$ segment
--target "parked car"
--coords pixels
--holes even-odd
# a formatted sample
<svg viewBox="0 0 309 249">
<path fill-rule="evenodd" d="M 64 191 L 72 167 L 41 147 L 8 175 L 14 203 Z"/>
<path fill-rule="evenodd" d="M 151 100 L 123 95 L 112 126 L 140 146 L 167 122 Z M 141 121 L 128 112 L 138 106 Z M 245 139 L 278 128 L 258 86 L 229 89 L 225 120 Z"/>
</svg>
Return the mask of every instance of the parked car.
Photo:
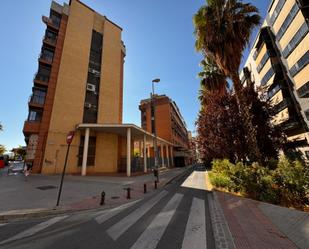
<svg viewBox="0 0 309 249">
<path fill-rule="evenodd" d="M 22 173 L 24 169 L 24 161 L 12 161 L 9 163 L 8 174 L 13 174 L 15 175 L 19 173 Z"/>
</svg>

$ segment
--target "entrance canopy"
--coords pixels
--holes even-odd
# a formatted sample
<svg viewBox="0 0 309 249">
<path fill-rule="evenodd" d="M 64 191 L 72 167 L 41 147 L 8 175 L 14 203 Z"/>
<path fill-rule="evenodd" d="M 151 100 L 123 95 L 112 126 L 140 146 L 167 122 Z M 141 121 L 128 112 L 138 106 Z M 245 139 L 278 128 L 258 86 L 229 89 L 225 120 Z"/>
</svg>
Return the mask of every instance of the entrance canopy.
<svg viewBox="0 0 309 249">
<path fill-rule="evenodd" d="M 126 166 L 127 176 L 131 176 L 131 141 L 142 141 L 143 143 L 144 172 L 147 172 L 147 164 L 146 145 L 147 141 L 152 141 L 155 139 L 154 135 L 148 132 L 133 124 L 93 124 L 83 123 L 77 125 L 76 128 L 78 130 L 85 130 L 85 135 L 83 151 L 82 170 L 82 175 L 86 175 L 87 156 L 88 152 L 89 138 L 90 130 L 92 131 L 105 133 L 116 134 L 120 136 L 125 137 L 127 141 L 127 151 L 126 156 L 127 164 Z M 165 151 L 168 158 L 170 157 L 169 149 L 174 147 L 174 144 L 164 139 L 157 137 L 157 142 L 166 147 Z M 164 151 L 165 150 L 161 149 L 161 156 L 164 157 Z M 169 159 L 167 162 L 169 167 Z M 171 155 L 173 150 L 171 149 Z M 163 163 L 164 166 L 164 160 Z"/>
<path fill-rule="evenodd" d="M 127 137 L 127 131 L 129 127 L 131 131 L 131 138 L 135 140 L 143 140 L 145 135 L 147 140 L 151 140 L 154 139 L 154 135 L 133 124 L 93 124 L 83 123 L 77 125 L 77 129 L 80 130 L 84 130 L 87 128 L 91 129 L 92 131 L 96 131 L 106 133 L 117 134 L 123 137 Z M 173 144 L 166 140 L 159 137 L 156 137 L 158 141 L 171 146 L 175 146 Z"/>
</svg>

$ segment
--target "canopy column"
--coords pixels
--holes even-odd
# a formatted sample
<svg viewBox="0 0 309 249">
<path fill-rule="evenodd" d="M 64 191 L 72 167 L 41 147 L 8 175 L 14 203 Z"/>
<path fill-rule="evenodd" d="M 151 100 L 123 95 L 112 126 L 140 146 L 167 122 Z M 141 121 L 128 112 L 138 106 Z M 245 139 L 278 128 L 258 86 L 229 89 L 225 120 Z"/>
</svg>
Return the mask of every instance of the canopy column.
<svg viewBox="0 0 309 249">
<path fill-rule="evenodd" d="M 82 170 L 81 174 L 82 176 L 86 176 L 87 164 L 88 151 L 89 141 L 90 128 L 86 128 L 85 131 L 85 135 L 84 144 L 83 153 L 82 166 Z"/>
<path fill-rule="evenodd" d="M 127 128 L 127 176 L 130 177 L 131 173 L 131 128 Z"/>
</svg>

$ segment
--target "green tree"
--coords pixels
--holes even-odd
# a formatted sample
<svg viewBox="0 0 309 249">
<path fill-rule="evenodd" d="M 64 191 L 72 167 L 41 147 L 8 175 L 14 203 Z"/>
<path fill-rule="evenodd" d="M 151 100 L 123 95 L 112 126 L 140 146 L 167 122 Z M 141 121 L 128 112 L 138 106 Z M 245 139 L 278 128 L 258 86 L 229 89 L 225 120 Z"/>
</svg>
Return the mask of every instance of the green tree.
<svg viewBox="0 0 309 249">
<path fill-rule="evenodd" d="M 204 108 L 207 102 L 207 92 L 214 92 L 220 95 L 225 94 L 227 89 L 227 83 L 226 78 L 215 63 L 214 61 L 209 58 L 206 57 L 205 59 L 201 61 L 200 66 L 202 70 L 198 75 L 201 80 L 200 83 L 199 99 L 201 103 L 201 107 Z"/>
<path fill-rule="evenodd" d="M 256 129 L 252 123 L 252 116 L 250 113 L 250 105 L 247 105 L 239 75 L 239 69 L 244 49 L 247 47 L 252 30 L 260 23 L 260 17 L 258 13 L 258 9 L 254 6 L 248 3 L 243 3 L 238 0 L 207 0 L 207 4 L 202 6 L 194 16 L 194 21 L 196 41 L 195 45 L 196 49 L 206 57 L 210 58 L 216 63 L 223 74 L 230 78 L 233 82 L 235 92 L 239 110 L 242 119 L 244 123 L 247 141 L 250 153 L 249 158 L 253 160 L 261 161 L 261 154 L 258 146 Z"/>
<path fill-rule="evenodd" d="M 0 144 L 0 155 L 1 155 L 6 152 L 6 150 L 5 146 Z"/>
<path fill-rule="evenodd" d="M 19 145 L 17 149 L 11 151 L 15 153 L 15 156 L 21 156 L 24 160 L 26 155 L 26 150 L 23 146 Z"/>
</svg>

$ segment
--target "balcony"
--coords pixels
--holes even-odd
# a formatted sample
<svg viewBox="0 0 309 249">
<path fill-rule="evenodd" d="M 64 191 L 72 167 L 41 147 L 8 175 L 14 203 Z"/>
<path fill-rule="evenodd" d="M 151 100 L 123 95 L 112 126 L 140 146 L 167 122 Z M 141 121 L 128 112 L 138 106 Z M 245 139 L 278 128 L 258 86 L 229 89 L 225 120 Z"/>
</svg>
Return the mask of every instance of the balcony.
<svg viewBox="0 0 309 249">
<path fill-rule="evenodd" d="M 43 86 L 48 86 L 49 76 L 47 75 L 42 74 L 38 72 L 34 75 L 34 80 L 33 78 L 34 83 L 39 84 Z"/>
<path fill-rule="evenodd" d="M 46 64 L 51 65 L 53 61 L 53 56 L 52 56 L 48 53 L 46 53 L 42 52 L 39 56 L 38 58 L 39 62 Z"/>
<path fill-rule="evenodd" d="M 306 83 L 301 87 L 297 90 L 297 93 L 300 98 L 308 98 L 309 96 L 309 81 Z"/>
<path fill-rule="evenodd" d="M 55 45 L 56 47 L 57 37 L 47 36 L 45 35 L 42 40 L 43 42 L 44 43 L 50 46 L 55 47 Z"/>
<path fill-rule="evenodd" d="M 291 99 L 287 98 L 284 99 L 279 103 L 275 106 L 275 112 L 278 113 L 282 111 L 286 108 L 291 105 Z"/>
<path fill-rule="evenodd" d="M 26 120 L 24 123 L 23 132 L 24 134 L 28 134 L 39 133 L 40 125 L 40 121 L 32 121 Z"/>
<path fill-rule="evenodd" d="M 50 18 L 45 16 L 42 16 L 42 20 L 45 24 L 51 28 L 56 29 L 54 30 L 59 30 L 61 21 L 60 22 L 60 18 L 59 20 L 54 18 Z"/>
<path fill-rule="evenodd" d="M 41 108 L 43 108 L 45 100 L 45 95 L 43 95 L 31 94 L 28 101 L 29 106 Z"/>
<path fill-rule="evenodd" d="M 281 127 L 283 131 L 287 132 L 288 131 L 301 128 L 301 126 L 300 122 L 294 119 L 290 119 L 280 124 Z"/>
</svg>

